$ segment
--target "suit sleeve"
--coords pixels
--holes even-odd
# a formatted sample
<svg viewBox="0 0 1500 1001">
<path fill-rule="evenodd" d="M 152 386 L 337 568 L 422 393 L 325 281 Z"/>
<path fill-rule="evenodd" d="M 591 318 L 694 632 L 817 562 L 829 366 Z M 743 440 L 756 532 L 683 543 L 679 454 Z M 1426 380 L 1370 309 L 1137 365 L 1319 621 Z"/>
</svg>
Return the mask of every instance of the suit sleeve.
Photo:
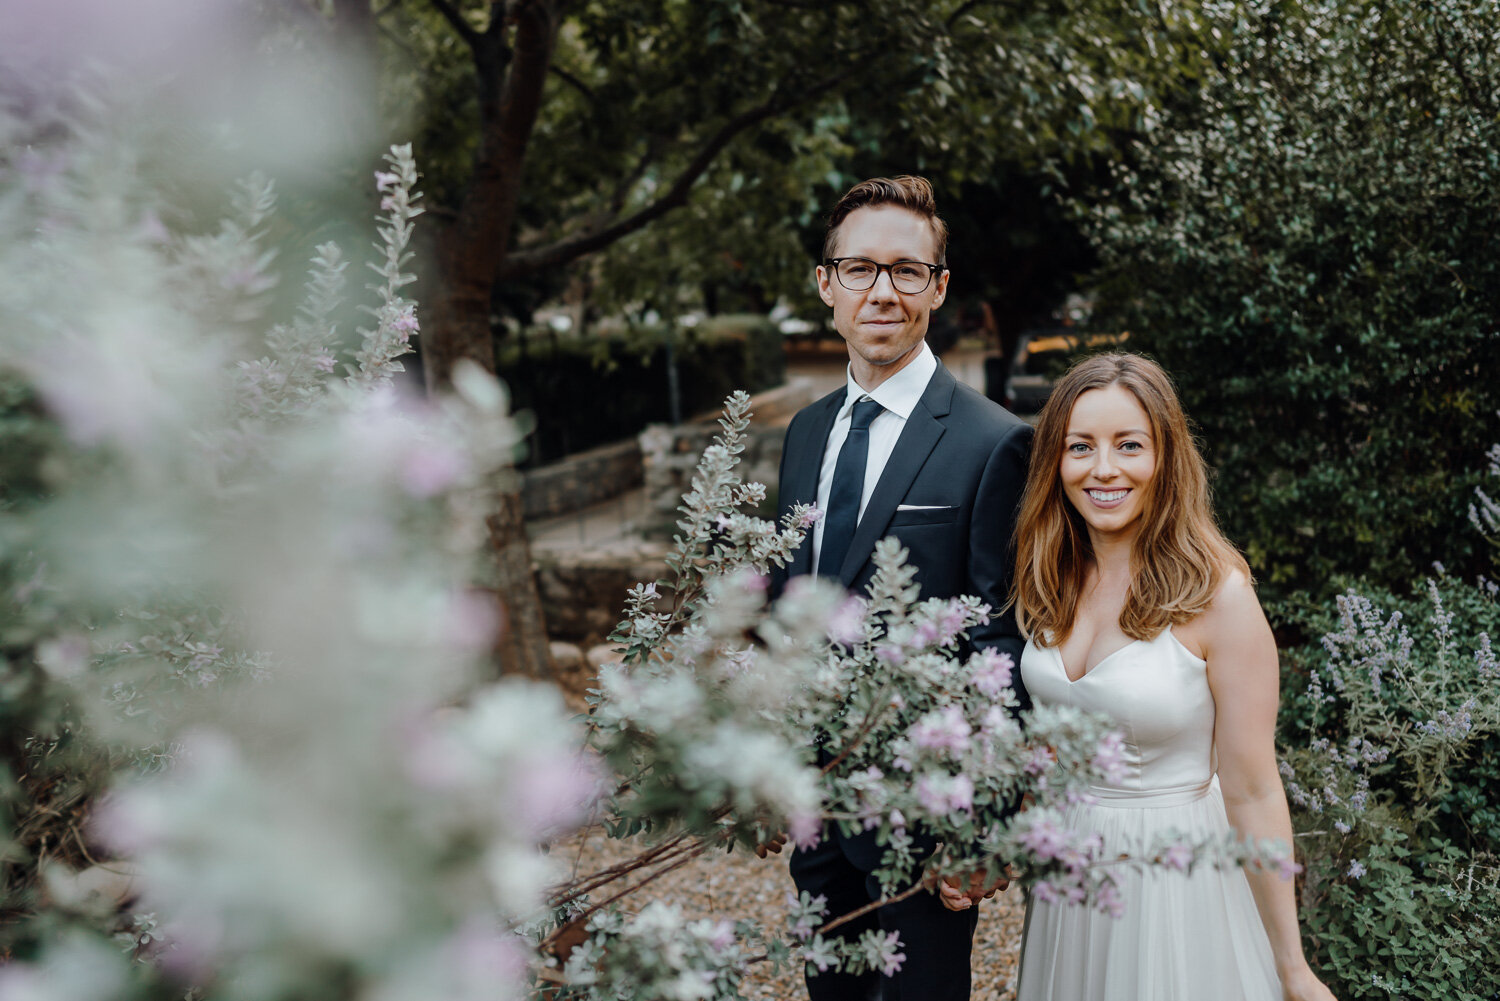
<svg viewBox="0 0 1500 1001">
<path fill-rule="evenodd" d="M 1019 666 L 1024 645 L 1013 610 L 1008 604 L 1015 561 L 1013 530 L 1025 481 L 1033 429 L 1028 424 L 1019 424 L 1006 433 L 991 452 L 982 475 L 975 500 L 969 538 L 968 567 L 968 591 L 991 606 L 990 622 L 972 631 L 970 639 L 976 651 L 988 648 L 1010 655 L 1014 664 L 1013 683 L 1022 708 L 1029 708 L 1030 700 L 1021 681 Z"/>
<path fill-rule="evenodd" d="M 788 457 L 793 450 L 795 437 L 798 432 L 798 424 L 802 418 L 802 413 L 795 414 L 785 433 L 778 471 L 777 486 L 777 523 L 790 510 L 795 501 L 786 487 L 787 481 Z M 789 576 L 787 567 L 773 565 L 770 569 L 769 596 L 773 601 L 779 598 L 783 592 Z M 803 545 L 809 543 L 805 539 Z"/>
</svg>

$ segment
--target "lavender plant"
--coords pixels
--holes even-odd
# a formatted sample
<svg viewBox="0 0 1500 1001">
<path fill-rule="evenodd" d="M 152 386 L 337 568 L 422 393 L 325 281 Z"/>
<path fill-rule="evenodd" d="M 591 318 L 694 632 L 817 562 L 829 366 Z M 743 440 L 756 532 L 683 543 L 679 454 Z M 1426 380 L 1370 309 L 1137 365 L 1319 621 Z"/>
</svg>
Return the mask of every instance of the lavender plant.
<svg viewBox="0 0 1500 1001">
<path fill-rule="evenodd" d="M 1438 568 L 1417 599 L 1349 591 L 1338 599 L 1334 615 L 1308 622 L 1324 633 L 1320 648 L 1293 653 L 1292 666 L 1305 672 L 1306 686 L 1282 729 L 1289 747 L 1282 764 L 1302 856 L 1309 861 L 1302 891 L 1304 917 L 1316 948 L 1343 979 L 1341 993 L 1351 997 L 1489 999 L 1500 989 L 1500 905 L 1500 801 L 1495 796 L 1500 738 L 1500 675 L 1492 640 L 1500 630 L 1500 607 L 1491 581 L 1459 582 Z"/>
</svg>

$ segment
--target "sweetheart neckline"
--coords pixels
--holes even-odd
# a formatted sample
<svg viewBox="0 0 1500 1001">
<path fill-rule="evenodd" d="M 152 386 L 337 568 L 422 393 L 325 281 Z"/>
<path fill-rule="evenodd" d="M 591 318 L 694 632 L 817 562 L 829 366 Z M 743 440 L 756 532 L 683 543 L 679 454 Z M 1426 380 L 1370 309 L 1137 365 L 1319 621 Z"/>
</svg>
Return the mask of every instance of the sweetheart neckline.
<svg viewBox="0 0 1500 1001">
<path fill-rule="evenodd" d="M 1107 662 L 1129 649 L 1139 644 L 1151 645 L 1158 641 L 1162 635 L 1169 636 L 1178 647 L 1195 661 L 1206 665 L 1206 661 L 1190 649 L 1176 636 L 1170 626 L 1152 640 L 1134 639 L 1106 655 L 1075 679 L 1070 676 L 1065 662 L 1060 647 L 1042 647 L 1053 652 L 1065 682 L 1070 686 L 1079 684 L 1096 672 Z"/>
</svg>

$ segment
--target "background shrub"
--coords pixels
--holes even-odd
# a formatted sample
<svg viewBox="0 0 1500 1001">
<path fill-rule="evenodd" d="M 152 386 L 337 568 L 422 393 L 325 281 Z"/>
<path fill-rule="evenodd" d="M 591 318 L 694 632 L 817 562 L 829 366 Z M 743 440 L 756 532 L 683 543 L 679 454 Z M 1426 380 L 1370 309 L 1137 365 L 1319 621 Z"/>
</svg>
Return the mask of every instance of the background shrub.
<svg viewBox="0 0 1500 1001">
<path fill-rule="evenodd" d="M 1283 765 L 1301 857 L 1306 865 L 1301 897 L 1305 932 L 1322 968 L 1343 982 L 1334 992 L 1341 997 L 1443 998 L 1488 1001 L 1500 990 L 1500 786 L 1496 781 L 1496 752 L 1500 745 L 1500 672 L 1490 638 L 1500 634 L 1500 603 L 1487 587 L 1442 576 L 1427 581 L 1423 598 L 1346 592 L 1334 613 L 1310 604 L 1295 614 L 1304 630 L 1323 634 L 1323 642 L 1286 651 L 1281 740 L 1288 751 Z"/>
<path fill-rule="evenodd" d="M 1103 329 L 1130 329 L 1132 347 L 1152 354 L 1175 376 L 1218 471 L 1217 502 L 1226 527 L 1273 593 L 1305 589 L 1329 595 L 1336 574 L 1363 575 L 1386 587 L 1402 587 L 1439 555 L 1456 574 L 1482 570 L 1482 543 L 1467 529 L 1467 511 L 1500 400 L 1500 259 L 1494 252 L 1494 221 L 1500 214 L 1500 64 L 1489 57 L 1500 44 L 1500 7 L 1478 0 L 1448 0 L 1382 7 L 1363 3 L 1261 1 L 1206 9 L 1202 29 L 1227 39 L 1224 58 L 1193 94 L 1181 94 L 1161 127 L 1129 147 L 1110 194 L 1092 215 L 1105 286 L 1097 321 Z"/>
</svg>

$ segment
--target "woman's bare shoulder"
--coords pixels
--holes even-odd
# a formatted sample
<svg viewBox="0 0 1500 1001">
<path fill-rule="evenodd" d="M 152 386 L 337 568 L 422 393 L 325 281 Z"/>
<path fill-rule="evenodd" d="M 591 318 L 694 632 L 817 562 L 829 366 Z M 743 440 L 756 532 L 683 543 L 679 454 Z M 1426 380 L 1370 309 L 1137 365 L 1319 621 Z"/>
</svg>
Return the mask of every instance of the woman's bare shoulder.
<svg viewBox="0 0 1500 1001">
<path fill-rule="evenodd" d="M 1175 633 L 1191 651 L 1206 659 L 1214 648 L 1223 648 L 1263 635 L 1269 636 L 1270 631 L 1250 577 L 1241 567 L 1227 569 L 1206 609 L 1188 622 L 1176 628 Z"/>
</svg>

